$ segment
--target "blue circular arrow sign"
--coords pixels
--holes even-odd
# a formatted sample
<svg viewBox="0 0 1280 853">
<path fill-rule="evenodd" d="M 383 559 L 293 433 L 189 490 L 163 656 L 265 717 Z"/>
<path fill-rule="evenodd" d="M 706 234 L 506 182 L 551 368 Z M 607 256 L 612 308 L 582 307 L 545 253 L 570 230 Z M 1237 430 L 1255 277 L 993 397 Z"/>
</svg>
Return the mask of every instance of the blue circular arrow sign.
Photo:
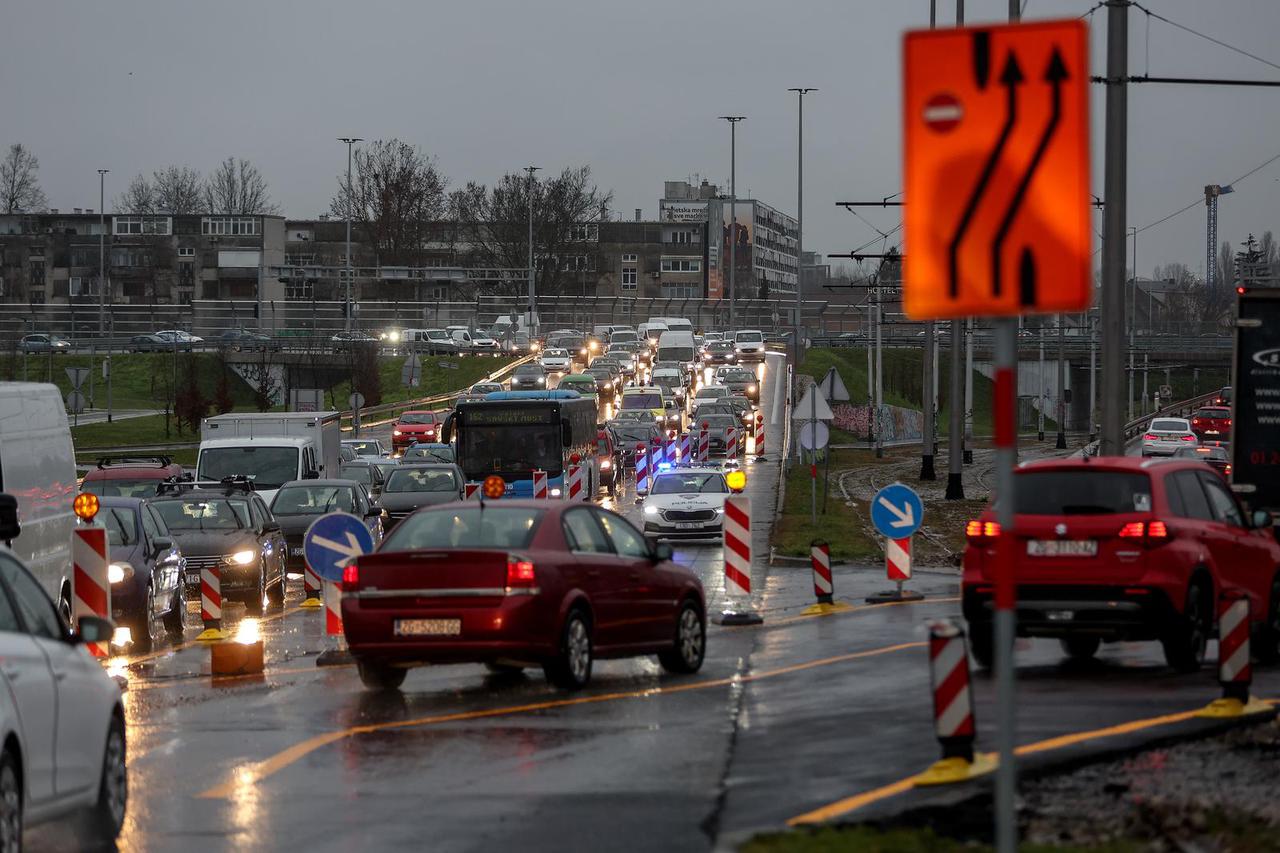
<svg viewBox="0 0 1280 853">
<path fill-rule="evenodd" d="M 918 494 L 911 488 L 901 483 L 895 483 L 882 488 L 873 498 L 871 508 L 871 518 L 874 526 L 881 535 L 893 539 L 904 539 L 915 533 L 922 526 L 923 512 L 923 503 Z"/>
<path fill-rule="evenodd" d="M 333 512 L 317 518 L 306 531 L 303 542 L 305 560 L 314 572 L 324 579 L 333 582 L 341 582 L 344 567 L 349 559 L 371 552 L 374 546 L 373 535 L 364 522 L 355 515 L 342 512 Z"/>
</svg>

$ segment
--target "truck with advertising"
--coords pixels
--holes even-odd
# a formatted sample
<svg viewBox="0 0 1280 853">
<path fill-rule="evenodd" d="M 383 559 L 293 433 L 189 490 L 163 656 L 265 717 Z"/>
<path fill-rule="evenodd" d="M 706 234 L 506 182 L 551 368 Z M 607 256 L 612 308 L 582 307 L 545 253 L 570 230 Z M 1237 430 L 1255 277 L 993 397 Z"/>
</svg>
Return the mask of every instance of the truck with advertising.
<svg viewBox="0 0 1280 853">
<path fill-rule="evenodd" d="M 341 436 L 337 411 L 322 412 L 266 413 L 231 413 L 209 417 L 202 421 L 196 473 L 197 481 L 219 481 L 227 477 L 246 476 L 258 492 L 269 505 L 280 485 L 291 480 L 338 477 Z"/>
<path fill-rule="evenodd" d="M 1280 288 L 1248 288 L 1239 293 L 1231 401 L 1232 412 L 1231 475 L 1232 486 L 1252 509 L 1263 509 L 1280 514 Z"/>
</svg>

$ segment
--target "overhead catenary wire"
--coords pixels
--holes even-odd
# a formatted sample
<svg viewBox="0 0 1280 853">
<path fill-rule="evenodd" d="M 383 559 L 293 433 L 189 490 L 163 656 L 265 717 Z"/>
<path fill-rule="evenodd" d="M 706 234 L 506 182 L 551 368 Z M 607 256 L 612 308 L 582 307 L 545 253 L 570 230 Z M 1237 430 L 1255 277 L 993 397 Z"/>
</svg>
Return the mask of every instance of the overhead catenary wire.
<svg viewBox="0 0 1280 853">
<path fill-rule="evenodd" d="M 1154 18 L 1192 35 L 1196 36 L 1231 51 L 1266 65 L 1280 71 L 1280 64 L 1272 61 L 1243 49 L 1179 23 L 1148 9 L 1140 3 L 1134 1 L 1132 5 L 1144 12 L 1150 18 Z"/>
</svg>

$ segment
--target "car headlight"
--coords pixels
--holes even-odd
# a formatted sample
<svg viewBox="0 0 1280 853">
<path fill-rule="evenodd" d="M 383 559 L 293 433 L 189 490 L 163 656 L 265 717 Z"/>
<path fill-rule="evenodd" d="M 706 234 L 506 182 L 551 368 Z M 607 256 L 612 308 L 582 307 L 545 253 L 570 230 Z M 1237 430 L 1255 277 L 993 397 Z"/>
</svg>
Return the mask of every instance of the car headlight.
<svg viewBox="0 0 1280 853">
<path fill-rule="evenodd" d="M 657 516 L 660 511 L 658 507 L 650 505 L 646 505 L 644 508 L 644 514 L 651 516 Z"/>
<path fill-rule="evenodd" d="M 610 460 L 607 459 L 602 461 L 599 466 L 601 470 L 608 470 L 612 468 L 612 464 Z"/>
<path fill-rule="evenodd" d="M 544 378 L 538 378 L 537 383 L 537 384 L 541 385 L 545 385 L 546 383 L 546 379 Z"/>
<path fill-rule="evenodd" d="M 257 558 L 257 552 L 254 550 L 242 550 L 223 558 L 224 563 L 244 566 L 253 563 Z"/>
<path fill-rule="evenodd" d="M 132 577 L 134 573 L 134 568 L 130 563 L 124 562 L 110 562 L 108 568 L 108 582 L 113 585 L 118 584 Z"/>
<path fill-rule="evenodd" d="M 551 488 L 549 492 L 550 497 L 560 497 L 562 494 L 562 490 L 559 488 Z"/>
<path fill-rule="evenodd" d="M 750 393 L 754 393 L 758 390 L 756 385 L 753 384 L 748 386 L 746 390 Z"/>
<path fill-rule="evenodd" d="M 588 350 L 584 347 L 585 348 L 580 349 L 580 354 L 584 355 L 588 354 Z"/>
<path fill-rule="evenodd" d="M 714 511 L 717 516 L 723 515 L 724 511 L 723 507 L 716 507 L 718 508 L 714 508 Z"/>
<path fill-rule="evenodd" d="M 397 429 L 393 429 L 392 435 L 395 436 L 399 436 L 403 434 L 403 432 L 402 431 Z"/>
</svg>

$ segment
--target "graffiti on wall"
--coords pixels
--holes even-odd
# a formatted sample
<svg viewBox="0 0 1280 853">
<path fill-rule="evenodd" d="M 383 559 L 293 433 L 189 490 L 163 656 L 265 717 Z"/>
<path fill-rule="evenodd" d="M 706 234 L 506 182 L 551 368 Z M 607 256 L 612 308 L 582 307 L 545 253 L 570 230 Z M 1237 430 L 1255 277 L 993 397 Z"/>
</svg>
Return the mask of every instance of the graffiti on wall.
<svg viewBox="0 0 1280 853">
<path fill-rule="evenodd" d="M 883 441 L 921 440 L 923 436 L 923 413 L 918 411 L 885 404 L 879 408 L 879 431 Z M 859 436 L 865 436 L 869 433 L 871 414 L 875 407 L 866 405 L 835 404 L 833 408 L 834 418 L 833 422 L 836 427 Z"/>
</svg>

